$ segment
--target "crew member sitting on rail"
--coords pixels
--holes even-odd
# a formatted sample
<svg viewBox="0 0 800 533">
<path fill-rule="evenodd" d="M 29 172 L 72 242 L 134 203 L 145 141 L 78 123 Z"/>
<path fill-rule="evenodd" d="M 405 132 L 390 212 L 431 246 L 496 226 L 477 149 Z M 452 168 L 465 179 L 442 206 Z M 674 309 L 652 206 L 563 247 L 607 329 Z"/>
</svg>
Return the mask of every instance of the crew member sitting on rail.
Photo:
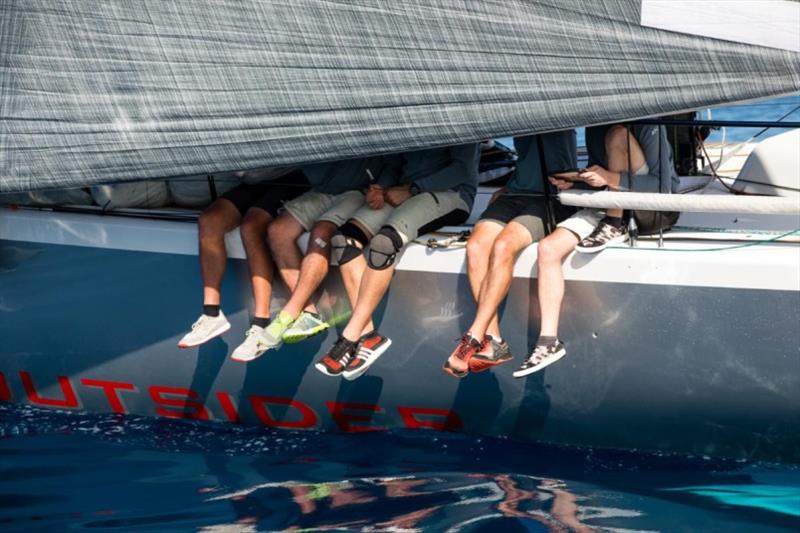
<svg viewBox="0 0 800 533">
<path fill-rule="evenodd" d="M 562 266 L 563 259 L 580 244 L 587 251 L 598 251 L 612 242 L 620 242 L 627 238 L 620 212 L 610 212 L 608 217 L 601 210 L 583 209 L 570 218 L 560 223 L 554 232 L 542 240 L 538 246 L 538 292 L 541 315 L 540 334 L 534 349 L 526 361 L 513 373 L 514 377 L 524 377 L 557 361 L 566 354 L 565 345 L 557 338 L 560 310 L 565 288 Z M 641 192 L 676 192 L 680 182 L 674 167 L 672 151 L 664 127 L 635 125 L 629 129 L 622 125 L 587 128 L 586 139 L 591 165 L 576 178 L 594 187 L 608 187 L 612 190 L 633 190 Z M 561 191 L 574 187 L 574 182 L 550 177 L 549 181 Z M 649 214 L 653 220 L 660 219 L 660 214 Z"/>
<path fill-rule="evenodd" d="M 397 256 L 409 242 L 426 233 L 434 231 L 444 226 L 461 224 L 467 220 L 476 194 L 479 151 L 479 145 L 475 143 L 406 153 L 402 155 L 402 167 L 398 186 L 382 180 L 377 183 L 382 189 L 373 188 L 370 200 L 377 204 L 379 193 L 383 193 L 384 201 L 394 208 L 381 226 L 360 229 L 356 224 L 343 227 L 336 243 L 339 262 L 344 264 L 351 283 L 361 276 L 353 313 L 341 336 L 316 365 L 317 369 L 328 375 L 355 379 L 364 373 L 390 346 L 391 340 L 378 333 L 372 325 L 372 315 L 388 289 L 394 270 Z M 346 266 L 367 247 L 367 267 L 360 276 L 358 263 L 351 265 L 352 271 Z"/>
<path fill-rule="evenodd" d="M 477 303 L 477 311 L 474 321 L 444 365 L 444 370 L 457 378 L 465 377 L 470 370 L 478 372 L 513 359 L 508 343 L 501 338 L 497 309 L 510 288 L 515 260 L 521 251 L 544 237 L 548 206 L 544 187 L 552 187 L 545 180 L 544 169 L 553 172 L 572 170 L 577 167 L 576 130 L 541 134 L 542 155 L 537 136 L 515 137 L 514 142 L 519 158 L 515 173 L 504 188 L 497 191 L 475 227 L 467 244 L 467 271 L 472 293 Z M 557 221 L 563 220 L 575 212 L 555 201 L 552 206 Z"/>
<path fill-rule="evenodd" d="M 280 273 L 291 293 L 289 300 L 271 323 L 261 330 L 254 330 L 243 345 L 233 353 L 232 358 L 239 361 L 250 361 L 260 356 L 267 350 L 279 348 L 283 342 L 294 343 L 324 331 L 331 326 L 321 318 L 310 299 L 327 274 L 330 254 L 330 240 L 337 227 L 345 223 L 364 203 L 364 190 L 369 182 L 369 175 L 379 175 L 384 166 L 384 157 L 348 160 L 304 166 L 303 171 L 312 185 L 312 190 L 287 203 L 284 211 L 268 229 L 268 241 Z M 305 232 L 310 232 L 305 257 L 296 241 Z"/>
<path fill-rule="evenodd" d="M 199 254 L 203 287 L 203 312 L 186 335 L 179 341 L 178 346 L 184 348 L 198 346 L 228 331 L 231 326 L 220 308 L 221 296 L 220 292 L 227 261 L 225 234 L 240 226 L 240 232 L 247 258 L 255 304 L 254 317 L 247 338 L 255 331 L 259 331 L 269 322 L 273 272 L 271 259 L 265 238 L 268 227 L 277 216 L 283 203 L 298 196 L 308 189 L 308 183 L 301 171 L 287 168 L 274 170 L 272 180 L 256 183 L 243 183 L 224 194 L 203 211 L 198 221 L 199 235 Z"/>
</svg>

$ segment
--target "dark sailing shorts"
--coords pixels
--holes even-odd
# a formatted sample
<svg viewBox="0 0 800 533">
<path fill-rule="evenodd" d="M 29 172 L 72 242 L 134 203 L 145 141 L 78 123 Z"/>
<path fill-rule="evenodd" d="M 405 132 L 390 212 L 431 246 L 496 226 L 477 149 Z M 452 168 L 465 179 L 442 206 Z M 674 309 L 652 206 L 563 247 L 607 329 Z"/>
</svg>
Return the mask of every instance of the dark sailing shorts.
<svg viewBox="0 0 800 533">
<path fill-rule="evenodd" d="M 279 212 L 285 203 L 299 196 L 310 189 L 307 181 L 301 172 L 297 171 L 275 180 L 253 184 L 241 184 L 220 196 L 233 204 L 242 216 L 251 208 L 255 208 L 263 210 L 270 214 L 273 218 L 278 216 Z"/>
<path fill-rule="evenodd" d="M 543 196 L 503 194 L 490 204 L 481 216 L 479 220 L 490 220 L 505 225 L 512 221 L 525 227 L 534 242 L 541 240 L 545 235 L 545 221 L 547 216 L 546 201 Z M 567 218 L 575 211 L 567 208 L 556 201 L 553 205 L 557 223 Z"/>
</svg>

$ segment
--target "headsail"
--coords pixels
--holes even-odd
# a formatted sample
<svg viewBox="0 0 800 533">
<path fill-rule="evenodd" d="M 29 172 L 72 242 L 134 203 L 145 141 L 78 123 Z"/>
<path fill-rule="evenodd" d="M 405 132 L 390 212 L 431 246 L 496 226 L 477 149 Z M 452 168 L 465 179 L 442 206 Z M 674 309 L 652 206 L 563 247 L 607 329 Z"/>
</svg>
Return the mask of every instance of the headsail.
<svg viewBox="0 0 800 533">
<path fill-rule="evenodd" d="M 104 0 L 58 3 L 47 0 L 0 0 L 0 192 L 157 178 L 343 158 L 623 120 L 800 91 L 800 52 L 668 31 L 642 25 L 642 0 L 290 0 Z"/>
</svg>

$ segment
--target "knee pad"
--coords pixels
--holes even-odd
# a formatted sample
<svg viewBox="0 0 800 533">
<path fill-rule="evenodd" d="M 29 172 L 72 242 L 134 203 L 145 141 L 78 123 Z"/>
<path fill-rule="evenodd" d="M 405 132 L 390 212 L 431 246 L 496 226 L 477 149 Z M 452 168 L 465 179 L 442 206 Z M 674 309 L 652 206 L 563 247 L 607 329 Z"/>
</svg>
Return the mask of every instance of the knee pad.
<svg viewBox="0 0 800 533">
<path fill-rule="evenodd" d="M 362 254 L 363 246 L 359 246 L 360 243 L 355 239 L 349 237 L 338 231 L 331 239 L 331 259 L 340 266 L 347 264 Z"/>
<path fill-rule="evenodd" d="M 383 270 L 391 267 L 394 263 L 397 253 L 403 248 L 403 242 L 401 237 L 397 231 L 393 228 L 386 226 L 370 241 L 368 260 L 369 266 L 375 270 Z"/>
</svg>

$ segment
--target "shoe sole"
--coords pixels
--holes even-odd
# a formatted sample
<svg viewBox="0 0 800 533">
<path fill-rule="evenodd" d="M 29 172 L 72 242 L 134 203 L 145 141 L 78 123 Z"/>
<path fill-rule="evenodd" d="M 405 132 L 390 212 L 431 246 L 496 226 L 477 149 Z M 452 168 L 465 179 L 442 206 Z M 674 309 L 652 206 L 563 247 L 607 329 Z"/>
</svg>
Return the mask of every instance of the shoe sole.
<svg viewBox="0 0 800 533">
<path fill-rule="evenodd" d="M 499 366 L 513 360 L 513 356 L 508 356 L 508 357 L 496 360 L 485 360 L 473 357 L 470 362 L 474 361 L 478 361 L 478 367 L 474 368 L 470 364 L 470 372 L 477 373 L 483 372 L 491 368 Z"/>
<path fill-rule="evenodd" d="M 293 344 L 301 342 L 307 339 L 320 334 L 328 330 L 331 327 L 328 323 L 327 325 L 321 326 L 314 328 L 309 332 L 304 332 L 300 334 L 293 334 L 291 335 L 285 334 L 282 339 L 284 343 L 289 344 Z"/>
<path fill-rule="evenodd" d="M 323 364 L 321 363 L 317 363 L 314 365 L 317 370 L 326 375 L 332 377 L 336 377 L 341 376 L 342 372 L 337 373 L 333 373 L 329 371 L 327 367 Z"/>
<path fill-rule="evenodd" d="M 454 377 L 461 379 L 465 377 L 469 374 L 470 370 L 460 371 L 449 366 L 447 362 L 442 367 L 444 372 Z"/>
<path fill-rule="evenodd" d="M 227 332 L 231 329 L 231 324 L 227 323 L 221 330 L 216 330 L 209 336 L 203 340 L 198 342 L 189 344 L 185 343 L 178 343 L 178 347 L 182 349 L 190 348 L 202 345 Z"/>
<path fill-rule="evenodd" d="M 580 253 L 589 254 L 597 253 L 605 249 L 610 245 L 619 244 L 627 242 L 628 238 L 627 236 L 615 238 L 600 246 L 589 248 L 584 248 L 580 246 L 576 246 L 575 250 Z"/>
<path fill-rule="evenodd" d="M 233 355 L 230 356 L 230 360 L 241 363 L 246 363 L 251 362 L 263 356 L 270 348 L 267 348 L 261 352 L 251 357 L 245 357 Z"/>
<path fill-rule="evenodd" d="M 542 370 L 558 361 L 566 355 L 566 350 L 562 349 L 551 357 L 547 362 L 538 366 L 527 369 L 523 371 L 516 371 L 511 375 L 515 378 L 521 378 Z"/>
<path fill-rule="evenodd" d="M 345 371 L 342 373 L 344 378 L 349 381 L 352 381 L 358 378 L 365 373 L 380 356 L 388 350 L 392 343 L 391 339 L 387 338 L 385 343 L 376 350 L 374 350 L 372 356 L 361 367 L 356 370 L 351 372 Z"/>
</svg>

